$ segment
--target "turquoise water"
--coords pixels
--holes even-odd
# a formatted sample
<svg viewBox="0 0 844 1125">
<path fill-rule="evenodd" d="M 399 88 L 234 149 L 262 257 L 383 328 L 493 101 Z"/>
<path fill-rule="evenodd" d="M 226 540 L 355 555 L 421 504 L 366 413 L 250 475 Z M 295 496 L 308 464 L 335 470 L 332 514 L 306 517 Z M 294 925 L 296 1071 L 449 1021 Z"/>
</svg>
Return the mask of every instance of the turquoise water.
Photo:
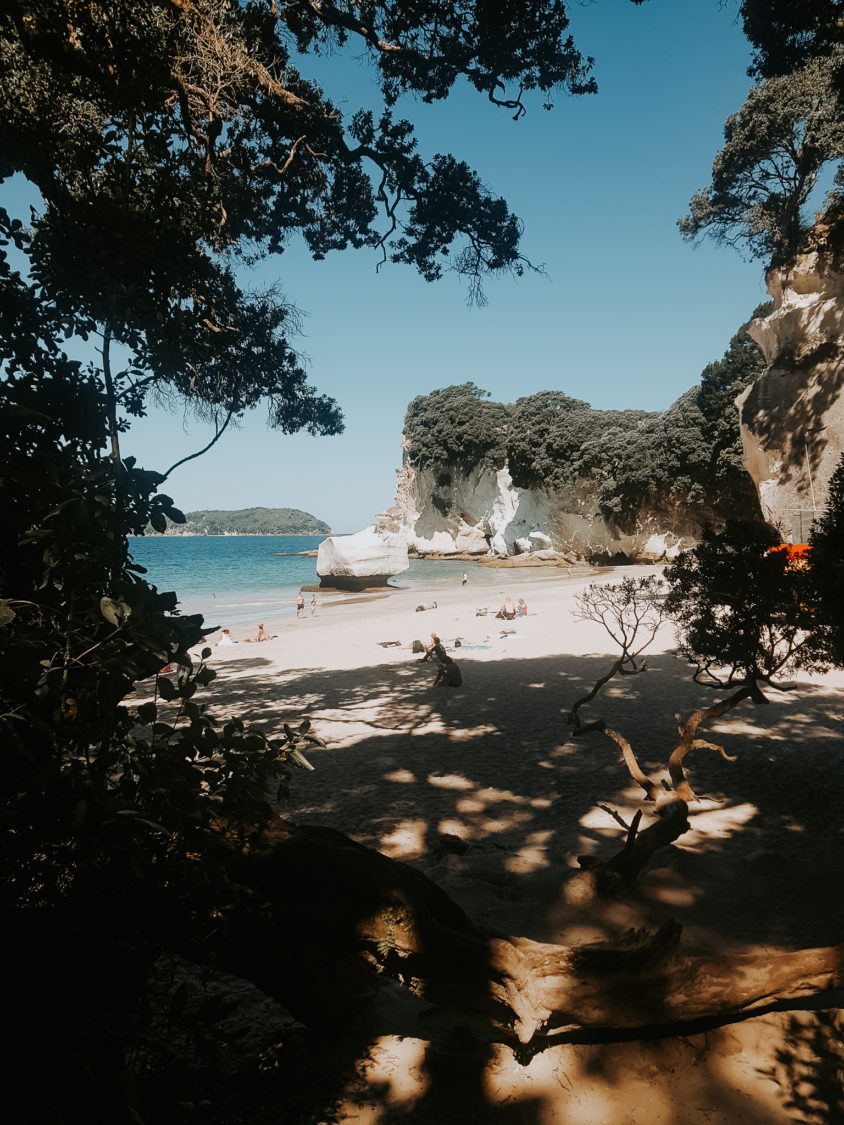
<svg viewBox="0 0 844 1125">
<path fill-rule="evenodd" d="M 316 557 L 277 557 L 280 553 L 316 550 L 320 541 L 319 537 L 301 536 L 260 536 L 192 537 L 155 536 L 130 538 L 130 549 L 135 561 L 147 569 L 147 579 L 161 591 L 174 590 L 179 595 L 181 613 L 203 613 L 207 624 L 233 625 L 252 624 L 295 615 L 295 598 L 301 586 L 317 586 Z M 425 592 L 459 585 L 461 573 L 467 571 L 472 587 L 500 588 L 503 580 L 497 572 L 467 562 L 412 560 L 409 569 L 390 581 L 393 587 Z"/>
</svg>

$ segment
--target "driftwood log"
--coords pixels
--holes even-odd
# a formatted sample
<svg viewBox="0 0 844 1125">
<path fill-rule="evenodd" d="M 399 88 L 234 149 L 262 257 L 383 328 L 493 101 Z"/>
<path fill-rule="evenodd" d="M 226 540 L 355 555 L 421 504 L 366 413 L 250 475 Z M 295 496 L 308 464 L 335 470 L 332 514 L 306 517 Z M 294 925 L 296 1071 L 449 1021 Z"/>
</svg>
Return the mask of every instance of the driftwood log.
<svg viewBox="0 0 844 1125">
<path fill-rule="evenodd" d="M 481 930 L 440 888 L 419 871 L 356 843 L 331 829 L 299 828 L 279 819 L 270 823 L 259 846 L 237 855 L 234 874 L 257 904 L 240 933 L 231 932 L 221 955 L 224 966 L 253 981 L 310 1026 L 333 1026 L 362 1009 L 377 989 L 384 973 L 436 1007 L 484 1020 L 500 1035 L 527 1044 L 568 1029 L 645 1029 L 703 1019 L 726 1021 L 781 1000 L 793 1000 L 844 986 L 844 946 L 702 959 L 683 957 L 680 948 L 681 926 L 670 920 L 654 935 L 638 931 L 622 944 L 564 947 Z M 616 879 L 641 860 L 636 834 L 632 826 L 624 850 L 606 866 Z M 686 821 L 681 801 L 652 827 L 662 841 Z M 652 854 L 649 842 L 639 849 Z"/>
</svg>

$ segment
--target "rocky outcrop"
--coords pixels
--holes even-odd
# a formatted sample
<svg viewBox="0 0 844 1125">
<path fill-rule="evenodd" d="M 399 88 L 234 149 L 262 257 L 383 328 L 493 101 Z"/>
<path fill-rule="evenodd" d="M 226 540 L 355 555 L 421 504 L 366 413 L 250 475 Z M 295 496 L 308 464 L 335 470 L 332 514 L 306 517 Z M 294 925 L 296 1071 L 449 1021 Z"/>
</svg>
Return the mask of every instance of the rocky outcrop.
<svg viewBox="0 0 844 1125">
<path fill-rule="evenodd" d="M 340 537 L 330 537 L 319 544 L 316 568 L 322 586 L 357 590 L 386 584 L 389 578 L 407 569 L 409 565 L 407 539 L 403 534 L 376 530 L 375 525 L 353 535 Z"/>
<path fill-rule="evenodd" d="M 805 542 L 812 519 L 826 502 L 828 483 L 844 450 L 844 266 L 841 253 L 844 216 L 828 215 L 818 221 L 807 237 L 805 248 L 792 267 L 769 270 L 765 281 L 776 306 L 768 316 L 752 321 L 747 330 L 763 351 L 768 366 L 764 374 L 737 399 L 745 466 L 755 484 L 764 516 L 791 542 Z"/>
<path fill-rule="evenodd" d="M 564 559 L 608 560 L 621 555 L 636 561 L 660 561 L 671 557 L 693 542 L 697 528 L 678 510 L 671 519 L 660 513 L 644 513 L 634 532 L 623 532 L 600 514 L 595 494 L 587 485 L 562 494 L 515 487 L 506 466 L 495 470 L 477 467 L 466 474 L 451 470 L 444 485 L 432 471 L 412 466 L 405 442 L 404 463 L 398 472 L 396 506 L 379 518 L 382 527 L 405 534 L 410 551 L 421 556 L 482 555 L 506 556 L 554 551 Z"/>
</svg>

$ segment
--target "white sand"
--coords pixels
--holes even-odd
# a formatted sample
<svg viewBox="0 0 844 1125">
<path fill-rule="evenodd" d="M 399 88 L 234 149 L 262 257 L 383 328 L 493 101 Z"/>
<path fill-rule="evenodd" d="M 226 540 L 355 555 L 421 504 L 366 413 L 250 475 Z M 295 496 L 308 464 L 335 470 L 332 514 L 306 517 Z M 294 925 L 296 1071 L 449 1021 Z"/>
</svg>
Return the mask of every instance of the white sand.
<svg viewBox="0 0 844 1125">
<path fill-rule="evenodd" d="M 688 760 L 690 778 L 700 799 L 688 834 L 654 861 L 634 896 L 578 913 L 563 901 L 559 885 L 578 854 L 610 855 L 620 846 L 625 822 L 642 803 L 613 744 L 598 734 L 571 741 L 562 713 L 607 667 L 615 652 L 602 628 L 573 618 L 574 596 L 590 580 L 551 570 L 503 570 L 495 595 L 475 589 L 470 585 L 423 596 L 416 590 L 342 601 L 321 595 L 318 617 L 264 624 L 277 640 L 214 648 L 211 662 L 220 674 L 208 699 L 220 719 L 234 712 L 266 729 L 307 716 L 328 746 L 310 755 L 317 772 L 295 775 L 290 819 L 332 826 L 389 854 L 421 866 L 480 922 L 540 940 L 568 943 L 620 935 L 632 925 L 654 928 L 670 916 L 684 923 L 687 949 L 831 945 L 844 937 L 844 874 L 839 852 L 844 831 L 844 760 L 840 730 L 844 685 L 841 672 L 812 678 L 810 687 L 791 696 L 775 693 L 765 709 L 747 702 L 701 733 L 738 756 L 732 764 L 705 750 Z M 818 1016 L 778 1013 L 693 1037 L 646 1044 L 555 1047 L 521 1069 L 507 1049 L 496 1049 L 478 1065 L 487 1111 L 455 1106 L 441 1120 L 485 1120 L 493 1105 L 523 1101 L 524 1122 L 642 1123 L 823 1121 L 807 1103 L 798 1119 L 786 1106 L 791 1064 L 777 1059 L 786 1037 L 812 1033 Z M 645 769 L 662 776 L 676 737 L 675 711 L 684 716 L 718 697 L 691 682 L 687 665 L 673 654 L 674 634 L 667 626 L 649 650 L 649 671 L 612 681 L 587 711 L 628 735 Z M 438 1116 L 428 1070 L 401 1062 L 406 1053 L 436 1062 L 437 1043 L 420 1033 L 379 1038 L 349 1091 L 341 1120 L 377 1122 L 422 1100 Z M 434 671 L 408 649 L 414 639 L 426 641 L 434 630 L 452 647 L 465 681 L 461 688 L 431 687 Z M 492 616 L 506 594 L 527 599 L 529 615 L 510 623 Z M 447 854 L 439 844 L 441 833 L 456 834 L 473 845 L 463 857 Z M 661 572 L 660 567 L 624 568 L 624 576 Z M 415 605 L 437 598 L 438 609 L 417 614 Z M 478 605 L 489 605 L 489 616 L 475 617 Z M 397 640 L 402 647 L 381 648 L 377 642 Z"/>
</svg>

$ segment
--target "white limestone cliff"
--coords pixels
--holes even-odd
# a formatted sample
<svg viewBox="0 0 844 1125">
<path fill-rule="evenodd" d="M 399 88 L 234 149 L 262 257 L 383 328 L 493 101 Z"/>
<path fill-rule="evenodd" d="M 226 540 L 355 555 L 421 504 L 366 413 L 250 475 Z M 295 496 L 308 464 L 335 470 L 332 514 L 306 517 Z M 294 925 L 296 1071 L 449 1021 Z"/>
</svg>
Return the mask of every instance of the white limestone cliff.
<svg viewBox="0 0 844 1125">
<path fill-rule="evenodd" d="M 737 398 L 745 467 L 756 485 L 763 514 L 787 539 L 804 542 L 814 514 L 825 505 L 829 480 L 844 450 L 844 273 L 834 247 L 842 243 L 838 232 L 844 220 L 820 218 L 808 236 L 806 248 L 791 268 L 769 269 L 765 281 L 776 306 L 768 316 L 752 321 L 747 329 L 763 351 L 767 365 L 765 373 Z"/>
<path fill-rule="evenodd" d="M 594 494 L 587 488 L 573 489 L 564 495 L 515 487 L 506 466 L 498 469 L 476 468 L 465 474 L 451 469 L 446 483 L 429 469 L 417 469 L 410 462 L 405 441 L 403 463 L 397 474 L 396 506 L 379 518 L 383 527 L 405 534 L 410 551 L 420 555 L 448 556 L 465 554 L 507 556 L 519 553 L 538 555 L 553 551 L 565 558 L 609 559 L 620 554 L 641 561 L 658 561 L 671 558 L 693 541 L 694 530 L 646 514 L 633 534 L 624 533 L 601 516 Z"/>
</svg>

